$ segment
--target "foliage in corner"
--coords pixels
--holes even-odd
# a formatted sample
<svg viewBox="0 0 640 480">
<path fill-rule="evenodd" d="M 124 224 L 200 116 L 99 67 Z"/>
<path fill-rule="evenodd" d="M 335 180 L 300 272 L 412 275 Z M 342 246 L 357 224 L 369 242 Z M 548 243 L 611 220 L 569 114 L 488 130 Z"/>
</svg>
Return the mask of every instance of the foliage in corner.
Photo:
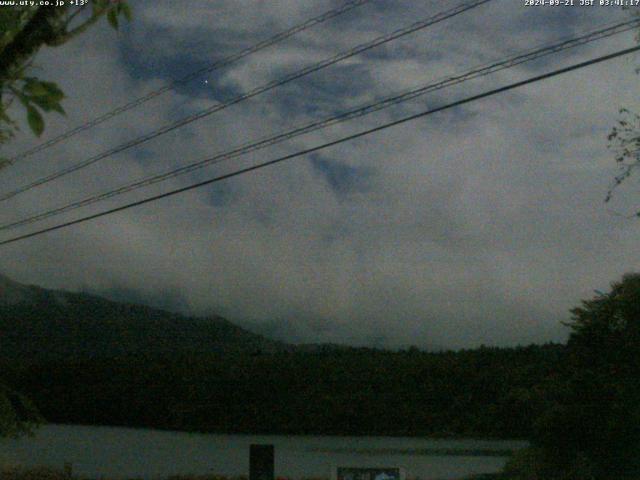
<svg viewBox="0 0 640 480">
<path fill-rule="evenodd" d="M 613 197 L 614 191 L 626 180 L 627 180 L 640 165 L 640 116 L 626 108 L 622 108 L 619 112 L 621 117 L 608 135 L 609 147 L 613 152 L 620 172 L 614 177 L 612 185 L 608 189 L 605 199 L 605 203 L 610 202 Z M 633 16 L 640 17 L 640 10 L 629 6 L 624 6 L 622 10 L 629 10 Z M 640 209 L 628 217 L 636 217 L 640 218 Z M 637 31 L 635 38 L 636 42 L 640 43 L 640 31 Z M 640 67 L 635 70 L 636 74 L 640 74 Z"/>
<path fill-rule="evenodd" d="M 43 423 L 44 420 L 35 407 L 27 398 L 7 387 L 0 384 L 0 437 L 16 438 L 23 435 L 31 435 L 35 427 Z"/>
<path fill-rule="evenodd" d="M 561 374 L 544 387 L 546 408 L 535 420 L 531 439 L 532 448 L 522 452 L 511 460 L 506 468 L 507 478 L 515 480 L 596 480 L 635 480 L 640 478 L 640 379 L 640 273 L 624 275 L 621 281 L 613 283 L 610 293 L 599 293 L 572 310 L 572 320 L 566 324 L 572 331 L 567 345 Z"/>
<path fill-rule="evenodd" d="M 28 125 L 35 135 L 40 136 L 44 130 L 44 120 L 41 112 L 47 112 L 54 111 L 64 115 L 65 112 L 61 105 L 64 95 L 61 89 L 53 82 L 42 81 L 34 77 L 22 77 L 13 85 L 9 86 L 9 90 L 20 102 L 26 111 Z"/>
<path fill-rule="evenodd" d="M 105 15 L 112 27 L 118 28 L 118 17 L 123 16 L 128 20 L 132 19 L 130 7 L 122 0 L 91 0 L 80 6 L 71 6 L 68 1 L 66 6 L 21 6 L 0 8 L 0 145 L 9 142 L 18 130 L 18 125 L 8 112 L 14 101 L 25 110 L 27 125 L 36 136 L 40 136 L 45 128 L 44 114 L 50 112 L 65 113 L 61 103 L 65 96 L 56 83 L 44 80 L 28 74 L 35 56 L 43 46 L 56 47 L 64 44 L 83 33 Z M 28 400 L 0 383 L 0 436 L 17 436 L 28 432 L 42 420 Z M 0 154 L 0 169 L 11 162 Z"/>
<path fill-rule="evenodd" d="M 42 46 L 56 47 L 64 44 L 83 33 L 103 16 L 114 29 L 119 28 L 119 17 L 131 20 L 131 7 L 125 1 L 105 0 L 94 0 L 80 7 L 69 5 L 65 7 L 39 6 L 24 6 L 0 9 L 0 70 L 0 144 L 6 143 L 14 137 L 18 128 L 17 123 L 8 113 L 10 106 L 17 100 L 19 105 L 24 109 L 28 126 L 36 136 L 41 136 L 45 127 L 44 114 L 50 112 L 65 113 L 61 103 L 64 98 L 64 93 L 54 82 L 42 80 L 36 77 L 26 75 L 36 54 Z M 5 166 L 9 161 L 0 157 L 0 167 Z"/>
<path fill-rule="evenodd" d="M 621 108 L 619 113 L 622 117 L 612 129 L 610 134 L 608 135 L 609 149 L 613 151 L 620 172 L 615 177 L 612 185 L 608 190 L 605 198 L 605 202 L 609 202 L 613 197 L 614 190 L 630 177 L 635 170 L 640 166 L 640 115 L 625 108 Z M 631 216 L 640 217 L 640 210 Z"/>
</svg>

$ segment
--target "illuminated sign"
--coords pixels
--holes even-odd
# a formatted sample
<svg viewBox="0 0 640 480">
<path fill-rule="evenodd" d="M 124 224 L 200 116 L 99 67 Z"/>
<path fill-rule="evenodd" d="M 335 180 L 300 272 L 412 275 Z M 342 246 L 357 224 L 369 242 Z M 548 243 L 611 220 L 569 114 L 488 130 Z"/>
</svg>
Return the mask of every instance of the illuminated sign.
<svg viewBox="0 0 640 480">
<path fill-rule="evenodd" d="M 405 480 L 404 469 L 396 467 L 391 468 L 371 467 L 335 467 L 334 470 L 333 480 Z"/>
</svg>

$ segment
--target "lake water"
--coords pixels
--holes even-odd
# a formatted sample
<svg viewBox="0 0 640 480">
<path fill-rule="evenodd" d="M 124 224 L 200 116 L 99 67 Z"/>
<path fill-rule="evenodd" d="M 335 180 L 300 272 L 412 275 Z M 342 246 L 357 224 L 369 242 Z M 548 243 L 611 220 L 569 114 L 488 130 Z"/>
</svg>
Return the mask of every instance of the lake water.
<svg viewBox="0 0 640 480">
<path fill-rule="evenodd" d="M 72 462 L 74 473 L 95 478 L 102 476 L 115 478 L 140 477 L 147 479 L 162 478 L 174 474 L 198 474 L 249 475 L 249 445 L 256 443 L 273 444 L 275 448 L 275 475 L 295 478 L 314 477 L 330 477 L 331 466 L 353 466 L 404 467 L 408 477 L 418 477 L 422 479 L 449 479 L 460 478 L 470 474 L 495 472 L 502 468 L 506 460 L 499 452 L 526 446 L 526 442 L 463 440 L 437 440 L 390 437 L 348 437 L 196 434 L 150 430 L 106 427 L 53 425 L 40 428 L 34 437 L 15 440 L 0 440 L 0 465 L 45 466 L 61 467 L 66 462 Z M 494 453 L 490 455 L 477 455 L 470 452 L 478 449 Z"/>
</svg>

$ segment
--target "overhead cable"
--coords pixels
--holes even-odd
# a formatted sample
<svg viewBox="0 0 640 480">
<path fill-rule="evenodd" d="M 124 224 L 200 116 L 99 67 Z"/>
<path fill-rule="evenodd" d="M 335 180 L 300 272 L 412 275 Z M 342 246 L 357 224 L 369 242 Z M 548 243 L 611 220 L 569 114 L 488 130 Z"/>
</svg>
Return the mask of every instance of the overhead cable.
<svg viewBox="0 0 640 480">
<path fill-rule="evenodd" d="M 415 114 L 354 134 L 329 142 L 268 161 L 215 177 L 186 186 L 123 205 L 29 233 L 10 238 L 0 242 L 0 246 L 20 241 L 108 215 L 175 195 L 234 177 L 288 160 L 299 157 L 372 134 L 395 126 L 485 98 L 573 71 L 610 60 L 639 51 L 640 46 L 635 46 L 556 70 L 516 82 L 431 109 Z"/>
<path fill-rule="evenodd" d="M 142 178 L 111 190 L 98 194 L 18 220 L 0 225 L 0 231 L 30 224 L 145 187 L 192 172 L 196 170 L 272 146 L 299 136 L 343 122 L 364 116 L 442 89 L 503 70 L 553 54 L 631 30 L 640 26 L 639 18 L 603 27 L 579 36 L 566 39 L 521 53 L 496 62 L 476 67 L 463 73 L 448 76 L 441 80 L 417 87 L 366 105 L 268 137 L 247 143 L 205 159 L 158 174 Z"/>
<path fill-rule="evenodd" d="M 0 201 L 5 201 L 17 195 L 87 167 L 99 161 L 151 140 L 224 109 L 274 89 L 292 81 L 333 65 L 341 61 L 397 39 L 448 19 L 493 0 L 474 0 L 439 13 L 426 19 L 415 22 L 408 26 L 360 45 L 290 74 L 281 79 L 273 81 L 258 87 L 244 94 L 239 95 L 226 102 L 218 104 L 169 124 L 137 138 L 53 173 L 45 176 L 11 191 L 0 195 Z"/>
<path fill-rule="evenodd" d="M 161 95 L 193 80 L 201 76 L 232 64 L 239 60 L 291 37 L 316 25 L 348 12 L 373 0 L 352 0 L 338 7 L 281 32 L 258 43 L 221 59 L 209 65 L 205 66 L 178 79 L 172 81 L 159 88 L 90 120 L 9 159 L 9 163 L 14 163 L 55 145 L 79 133 L 92 128 L 114 117 L 139 106 Z"/>
</svg>

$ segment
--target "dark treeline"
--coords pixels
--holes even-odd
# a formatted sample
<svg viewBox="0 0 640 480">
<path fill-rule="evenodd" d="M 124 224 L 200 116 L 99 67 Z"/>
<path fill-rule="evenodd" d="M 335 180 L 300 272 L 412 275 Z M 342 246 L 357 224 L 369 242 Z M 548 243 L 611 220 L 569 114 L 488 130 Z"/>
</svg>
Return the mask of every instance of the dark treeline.
<svg viewBox="0 0 640 480">
<path fill-rule="evenodd" d="M 223 353 L 171 356 L 121 356 L 21 363 L 5 361 L 0 367 L 8 384 L 29 397 L 49 422 L 106 425 L 233 433 L 329 434 L 348 435 L 412 435 L 529 438 L 533 420 L 544 406 L 536 402 L 536 387 L 558 375 L 565 346 L 550 344 L 515 348 L 483 348 L 453 352 L 429 353 L 413 349 L 397 352 L 358 348 L 326 348 L 314 352 L 286 351 L 274 353 Z"/>
</svg>

